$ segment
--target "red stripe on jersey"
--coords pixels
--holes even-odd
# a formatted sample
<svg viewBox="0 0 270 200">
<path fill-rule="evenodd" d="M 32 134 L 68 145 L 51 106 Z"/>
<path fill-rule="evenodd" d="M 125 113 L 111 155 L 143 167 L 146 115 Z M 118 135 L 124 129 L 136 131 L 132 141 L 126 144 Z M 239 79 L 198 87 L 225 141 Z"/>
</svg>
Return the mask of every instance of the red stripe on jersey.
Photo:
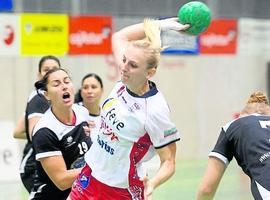
<svg viewBox="0 0 270 200">
<path fill-rule="evenodd" d="M 125 85 L 122 86 L 118 89 L 117 94 L 118 97 L 122 95 L 122 94 L 125 90 Z"/>
<path fill-rule="evenodd" d="M 146 133 L 145 135 L 138 140 L 138 142 L 134 143 L 134 144 L 131 150 L 130 157 L 130 162 L 129 181 L 129 190 L 134 200 L 135 199 L 141 200 L 145 198 L 143 198 L 143 190 L 144 188 L 143 183 L 138 175 L 136 165 L 138 162 L 142 160 L 142 159 L 148 151 L 150 146 L 152 143 L 148 134 Z"/>
</svg>

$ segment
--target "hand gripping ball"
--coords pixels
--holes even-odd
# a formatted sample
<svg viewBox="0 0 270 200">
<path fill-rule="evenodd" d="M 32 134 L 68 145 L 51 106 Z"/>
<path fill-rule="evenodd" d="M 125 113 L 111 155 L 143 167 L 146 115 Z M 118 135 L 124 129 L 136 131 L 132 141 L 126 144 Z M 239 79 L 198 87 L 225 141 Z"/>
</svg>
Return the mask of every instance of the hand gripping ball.
<svg viewBox="0 0 270 200">
<path fill-rule="evenodd" d="M 180 7 L 178 14 L 179 22 L 182 24 L 190 24 L 190 28 L 189 28 L 184 32 L 186 32 L 193 35 L 197 35 L 205 31 L 210 24 L 211 20 L 211 12 L 209 8 L 204 3 L 197 1 L 194 1 L 187 3 Z"/>
</svg>

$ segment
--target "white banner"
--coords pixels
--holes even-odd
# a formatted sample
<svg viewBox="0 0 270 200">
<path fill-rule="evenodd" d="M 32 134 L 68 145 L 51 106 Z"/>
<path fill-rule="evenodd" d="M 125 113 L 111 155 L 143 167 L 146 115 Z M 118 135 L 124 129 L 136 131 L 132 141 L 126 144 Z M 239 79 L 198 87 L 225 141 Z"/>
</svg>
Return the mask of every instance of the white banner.
<svg viewBox="0 0 270 200">
<path fill-rule="evenodd" d="M 19 19 L 19 15 L 15 14 L 0 14 L 0 56 L 3 55 L 18 55 L 20 54 L 20 50 L 19 46 L 20 42 L 20 38 Z"/>
<path fill-rule="evenodd" d="M 0 183 L 7 182 L 11 182 L 18 181 L 19 179 L 19 172 L 18 170 L 20 161 L 18 143 L 17 145 L 16 139 L 13 138 L 12 133 L 14 125 L 11 121 L 0 121 Z"/>
<path fill-rule="evenodd" d="M 264 19 L 257 19 L 241 18 L 238 25 L 239 29 L 238 48 L 238 54 L 251 55 L 270 55 L 270 20 Z"/>
</svg>

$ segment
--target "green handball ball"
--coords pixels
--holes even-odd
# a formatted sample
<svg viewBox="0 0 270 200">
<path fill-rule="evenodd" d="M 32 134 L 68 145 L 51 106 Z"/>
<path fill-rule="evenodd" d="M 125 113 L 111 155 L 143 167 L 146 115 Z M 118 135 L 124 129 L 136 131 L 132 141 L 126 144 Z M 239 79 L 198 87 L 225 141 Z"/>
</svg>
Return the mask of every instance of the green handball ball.
<svg viewBox="0 0 270 200">
<path fill-rule="evenodd" d="M 210 24 L 211 20 L 211 12 L 209 8 L 204 3 L 197 1 L 192 1 L 181 6 L 178 12 L 178 17 L 181 24 L 190 24 L 190 28 L 189 28 L 184 32 L 186 32 L 193 35 L 197 35 L 201 33 L 207 29 Z"/>
</svg>

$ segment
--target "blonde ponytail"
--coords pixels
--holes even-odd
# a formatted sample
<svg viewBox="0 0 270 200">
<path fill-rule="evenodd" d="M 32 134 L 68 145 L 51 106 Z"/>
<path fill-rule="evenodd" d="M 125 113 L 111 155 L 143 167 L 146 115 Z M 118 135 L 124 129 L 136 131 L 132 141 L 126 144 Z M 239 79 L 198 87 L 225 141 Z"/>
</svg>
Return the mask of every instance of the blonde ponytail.
<svg viewBox="0 0 270 200">
<path fill-rule="evenodd" d="M 160 29 L 159 25 L 155 20 L 151 19 L 145 19 L 144 22 L 144 26 L 145 38 L 141 40 L 137 40 L 132 43 L 134 47 L 142 48 L 145 52 L 145 56 L 147 57 L 148 68 L 152 68 L 157 67 L 160 59 L 160 54 L 162 50 L 161 43 L 160 33 Z"/>
</svg>

